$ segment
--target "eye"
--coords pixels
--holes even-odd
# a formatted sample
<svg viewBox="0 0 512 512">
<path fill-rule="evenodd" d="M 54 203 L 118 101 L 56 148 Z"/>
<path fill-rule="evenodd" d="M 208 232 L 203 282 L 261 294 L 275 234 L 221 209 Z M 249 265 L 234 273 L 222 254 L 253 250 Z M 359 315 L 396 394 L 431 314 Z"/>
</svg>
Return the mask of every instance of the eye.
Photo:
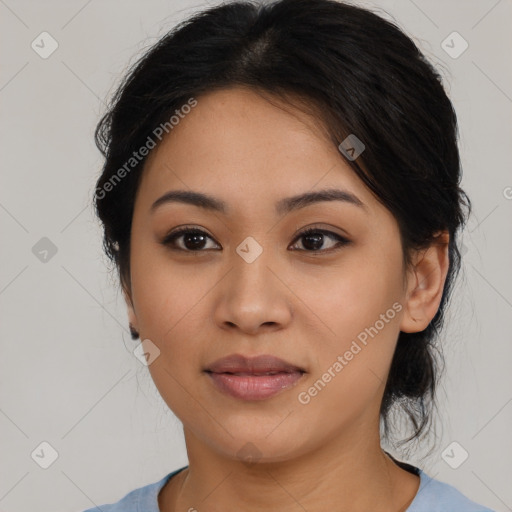
<svg viewBox="0 0 512 512">
<path fill-rule="evenodd" d="M 184 226 L 170 233 L 163 239 L 162 244 L 176 250 L 179 250 L 187 252 L 202 252 L 203 249 L 213 249 L 210 247 L 204 247 L 207 239 L 213 240 L 207 233 L 196 228 L 191 228 Z M 180 244 L 176 242 L 180 239 L 182 239 Z"/>
<path fill-rule="evenodd" d="M 184 226 L 173 231 L 164 238 L 161 243 L 166 246 L 172 249 L 187 252 L 204 252 L 204 250 L 217 250 L 220 246 L 214 242 L 214 247 L 207 247 L 208 239 L 214 241 L 205 231 L 195 228 Z M 330 252 L 349 244 L 351 242 L 342 236 L 330 231 L 313 227 L 303 230 L 295 239 L 295 241 L 302 239 L 303 248 L 293 248 L 292 250 L 317 253 Z M 326 249 L 322 247 L 325 241 L 331 239 L 331 246 Z"/>
<path fill-rule="evenodd" d="M 342 236 L 327 230 L 316 228 L 308 228 L 301 232 L 295 240 L 304 239 L 302 245 L 306 248 L 300 249 L 293 249 L 308 252 L 329 252 L 340 248 L 350 243 L 350 241 Z M 337 243 L 326 249 L 321 249 L 326 239 L 334 240 Z"/>
</svg>

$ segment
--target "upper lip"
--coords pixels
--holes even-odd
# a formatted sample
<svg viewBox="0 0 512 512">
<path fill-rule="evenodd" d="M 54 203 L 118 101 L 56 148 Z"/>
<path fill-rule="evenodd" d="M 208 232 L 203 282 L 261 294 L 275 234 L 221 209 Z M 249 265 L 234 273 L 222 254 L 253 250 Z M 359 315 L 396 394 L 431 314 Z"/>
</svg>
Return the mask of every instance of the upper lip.
<svg viewBox="0 0 512 512">
<path fill-rule="evenodd" d="M 213 373 L 252 373 L 256 374 L 272 372 L 285 372 L 289 373 L 298 371 L 305 372 L 305 370 L 297 366 L 271 355 L 261 355 L 253 357 L 248 357 L 238 354 L 233 354 L 226 357 L 220 358 L 208 366 L 205 371 Z"/>
</svg>

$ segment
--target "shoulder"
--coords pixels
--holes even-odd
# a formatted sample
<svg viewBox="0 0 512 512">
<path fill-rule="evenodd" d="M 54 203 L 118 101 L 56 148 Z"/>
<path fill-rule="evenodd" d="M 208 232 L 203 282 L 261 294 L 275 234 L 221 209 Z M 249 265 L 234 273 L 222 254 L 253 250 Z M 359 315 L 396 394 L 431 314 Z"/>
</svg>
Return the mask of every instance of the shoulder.
<svg viewBox="0 0 512 512">
<path fill-rule="evenodd" d="M 82 512 L 159 512 L 158 503 L 158 494 L 168 480 L 179 471 L 185 468 L 181 468 L 166 475 L 158 481 L 135 489 L 128 493 L 121 499 L 114 503 L 104 504 L 87 509 Z"/>
<path fill-rule="evenodd" d="M 420 482 L 420 486 L 415 498 L 406 512 L 451 512 L 455 510 L 458 512 L 495 512 L 490 509 L 471 500 L 451 485 L 435 479 L 431 477 L 421 470 L 419 470 Z"/>
<path fill-rule="evenodd" d="M 86 510 L 83 512 L 138 512 L 139 507 L 138 504 L 143 496 L 148 493 L 153 484 L 147 486 L 141 487 L 131 491 L 120 500 L 114 503 L 104 504 Z M 151 509 L 147 512 L 158 512 Z"/>
</svg>

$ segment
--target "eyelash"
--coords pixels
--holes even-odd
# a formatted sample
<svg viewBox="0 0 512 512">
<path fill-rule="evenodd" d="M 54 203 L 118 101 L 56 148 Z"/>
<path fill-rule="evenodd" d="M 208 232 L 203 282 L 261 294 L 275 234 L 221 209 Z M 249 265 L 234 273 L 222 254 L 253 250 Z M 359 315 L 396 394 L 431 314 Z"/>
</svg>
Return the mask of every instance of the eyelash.
<svg viewBox="0 0 512 512">
<path fill-rule="evenodd" d="M 312 227 L 305 229 L 295 237 L 293 245 L 301 238 L 313 234 L 320 234 L 325 235 L 338 241 L 338 245 L 330 249 L 322 250 L 292 249 L 302 252 L 317 254 L 330 253 L 339 250 L 343 247 L 351 243 L 349 240 L 333 232 L 323 229 Z M 205 231 L 195 228 L 184 226 L 169 234 L 163 239 L 161 243 L 172 250 L 180 251 L 188 253 L 201 253 L 211 249 L 203 249 L 195 250 L 183 249 L 175 246 L 176 239 L 185 234 L 198 235 L 196 234 L 204 235 L 212 240 L 214 240 Z"/>
</svg>

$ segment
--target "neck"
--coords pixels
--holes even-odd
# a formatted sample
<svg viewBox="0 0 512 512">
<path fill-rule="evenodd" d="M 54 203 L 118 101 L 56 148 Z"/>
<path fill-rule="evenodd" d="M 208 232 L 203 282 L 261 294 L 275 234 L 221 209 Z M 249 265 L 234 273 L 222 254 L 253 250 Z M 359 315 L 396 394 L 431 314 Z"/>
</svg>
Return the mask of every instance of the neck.
<svg viewBox="0 0 512 512">
<path fill-rule="evenodd" d="M 396 465 L 382 450 L 378 431 L 371 436 L 354 433 L 342 437 L 338 436 L 317 449 L 288 460 L 276 462 L 257 462 L 250 464 L 220 455 L 210 449 L 189 431 L 184 429 L 190 466 L 171 479 L 159 496 L 160 512 L 173 512 L 178 510 L 219 512 L 235 508 L 250 512 L 266 509 L 278 509 L 282 512 L 294 512 L 300 507 L 311 512 L 330 509 L 357 512 L 370 510 L 374 512 L 405 511 L 415 496 L 419 486 L 419 478 Z"/>
</svg>

